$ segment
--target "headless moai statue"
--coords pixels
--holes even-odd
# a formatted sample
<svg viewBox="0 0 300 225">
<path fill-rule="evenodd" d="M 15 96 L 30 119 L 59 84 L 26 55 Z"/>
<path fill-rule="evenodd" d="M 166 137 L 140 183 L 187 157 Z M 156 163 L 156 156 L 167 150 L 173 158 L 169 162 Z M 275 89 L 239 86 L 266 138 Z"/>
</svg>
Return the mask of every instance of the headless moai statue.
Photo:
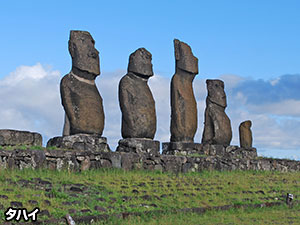
<svg viewBox="0 0 300 225">
<path fill-rule="evenodd" d="M 251 130 L 252 122 L 249 120 L 242 122 L 239 127 L 239 131 L 240 147 L 243 148 L 252 148 L 252 132 Z"/>
<path fill-rule="evenodd" d="M 197 106 L 193 90 L 193 86 L 192 83 L 195 77 L 198 72 L 198 60 L 193 54 L 190 46 L 185 43 L 175 39 L 174 43 L 176 64 L 175 73 L 171 81 L 171 137 L 171 142 L 193 142 L 194 138 L 197 128 Z"/>
<path fill-rule="evenodd" d="M 80 133 L 87 134 L 95 134 L 101 136 L 104 128 L 104 114 L 102 100 L 95 83 L 96 77 L 100 74 L 99 53 L 94 46 L 95 42 L 89 32 L 83 31 L 70 31 L 69 49 L 72 59 L 72 68 L 71 72 L 63 77 L 60 84 L 60 87 L 62 102 L 65 112 L 65 123 L 63 132 L 63 136 L 71 135 Z"/>
<path fill-rule="evenodd" d="M 204 125 L 204 129 L 202 139 L 202 143 L 205 144 L 223 145 L 226 146 L 230 145 L 232 137 L 232 132 L 230 120 L 225 112 L 225 108 L 227 107 L 226 96 L 224 89 L 224 82 L 220 80 L 206 80 L 208 95 L 206 99 L 205 120 Z"/>
<path fill-rule="evenodd" d="M 119 144 L 116 151 L 142 153 L 159 154 L 159 141 L 155 141 L 153 140 L 156 130 L 156 116 L 155 103 L 150 89 L 147 83 L 149 78 L 153 76 L 152 63 L 151 64 L 152 56 L 145 48 L 140 48 L 130 55 L 127 74 L 120 80 L 119 87 L 119 102 L 122 114 L 122 136 L 124 139 L 119 140 Z"/>
<path fill-rule="evenodd" d="M 119 102 L 122 114 L 122 138 L 146 138 L 153 139 L 156 131 L 156 119 L 155 102 L 152 95 L 151 91 L 147 83 L 149 78 L 153 76 L 152 63 L 151 64 L 152 57 L 151 53 L 144 48 L 140 48 L 130 55 L 128 69 L 128 73 L 120 80 L 119 87 Z"/>
</svg>

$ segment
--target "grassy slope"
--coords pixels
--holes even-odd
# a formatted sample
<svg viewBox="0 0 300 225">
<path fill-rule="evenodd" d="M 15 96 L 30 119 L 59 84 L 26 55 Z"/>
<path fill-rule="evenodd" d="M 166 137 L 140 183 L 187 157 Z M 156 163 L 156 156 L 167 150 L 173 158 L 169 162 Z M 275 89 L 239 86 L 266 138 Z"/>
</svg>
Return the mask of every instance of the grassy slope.
<svg viewBox="0 0 300 225">
<path fill-rule="evenodd" d="M 192 173 L 175 175 L 166 173 L 143 171 L 126 171 L 113 169 L 107 170 L 88 171 L 80 173 L 73 173 L 66 171 L 33 170 L 27 169 L 22 171 L 16 170 L 0 170 L 0 194 L 7 197 L 0 197 L 0 223 L 4 218 L 4 210 L 10 206 L 10 202 L 15 201 L 22 202 L 23 206 L 29 210 L 37 206 L 42 210 L 48 210 L 51 218 L 60 218 L 66 215 L 70 209 L 76 210 L 75 215 L 95 215 L 104 213 L 139 212 L 161 209 L 165 210 L 196 207 L 217 206 L 232 204 L 247 204 L 283 201 L 287 192 L 294 194 L 296 200 L 300 195 L 300 172 L 294 173 L 262 172 L 251 171 L 213 172 Z M 299 221 L 299 208 L 297 205 L 293 210 L 286 207 L 259 210 L 255 209 L 249 210 L 230 210 L 226 212 L 208 212 L 204 215 L 186 214 L 181 213 L 176 216 L 167 214 L 150 217 L 145 217 L 139 222 L 143 224 L 147 221 L 151 224 L 157 224 L 156 221 L 162 221 L 158 224 L 180 224 L 184 223 L 191 224 L 199 223 L 216 224 L 220 223 L 251 224 L 254 218 L 262 221 L 266 213 L 270 215 L 269 222 L 274 218 L 281 218 L 281 214 L 297 218 L 292 220 Z M 105 212 L 95 211 L 95 206 L 104 208 Z M 141 218 L 128 219 L 130 225 Z M 49 217 L 38 215 L 38 219 L 49 219 Z M 37 200 L 37 205 L 27 202 L 30 200 Z M 84 209 L 88 209 L 92 212 L 80 212 Z M 112 220 L 112 224 L 121 222 L 117 220 Z M 288 220 L 280 222 L 289 223 Z M 50 207 L 45 200 L 50 202 Z"/>
</svg>

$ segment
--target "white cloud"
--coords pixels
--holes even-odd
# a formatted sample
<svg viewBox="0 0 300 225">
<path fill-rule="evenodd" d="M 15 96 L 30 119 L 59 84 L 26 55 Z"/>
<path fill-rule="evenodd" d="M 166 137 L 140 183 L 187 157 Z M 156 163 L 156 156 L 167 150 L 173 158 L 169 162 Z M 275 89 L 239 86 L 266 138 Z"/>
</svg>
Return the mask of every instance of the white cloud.
<svg viewBox="0 0 300 225">
<path fill-rule="evenodd" d="M 288 99 L 289 100 L 285 100 L 277 102 L 272 103 L 268 103 L 261 105 L 249 104 L 248 108 L 252 111 L 263 114 L 263 113 L 267 113 L 269 114 L 283 116 L 300 117 L 300 100 Z"/>
<path fill-rule="evenodd" d="M 60 72 L 53 70 L 49 67 L 45 67 L 38 63 L 33 66 L 21 66 L 0 81 L 0 119 L 1 129 L 11 129 L 28 130 L 38 132 L 44 135 L 44 139 L 55 135 L 59 135 L 62 127 L 63 115 L 62 107 L 60 105 L 59 86 L 60 76 Z"/>
</svg>

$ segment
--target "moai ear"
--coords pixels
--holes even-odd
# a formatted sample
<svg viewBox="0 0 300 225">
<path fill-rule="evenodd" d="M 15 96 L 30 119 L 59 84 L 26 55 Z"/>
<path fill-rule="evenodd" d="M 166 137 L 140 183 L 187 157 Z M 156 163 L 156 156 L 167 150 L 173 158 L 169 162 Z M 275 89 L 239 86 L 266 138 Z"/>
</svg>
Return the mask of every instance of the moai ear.
<svg viewBox="0 0 300 225">
<path fill-rule="evenodd" d="M 180 49 L 180 41 L 178 39 L 174 39 L 174 45 L 175 55 L 175 59 L 178 60 L 180 59 L 180 51 L 179 53 Z"/>
</svg>

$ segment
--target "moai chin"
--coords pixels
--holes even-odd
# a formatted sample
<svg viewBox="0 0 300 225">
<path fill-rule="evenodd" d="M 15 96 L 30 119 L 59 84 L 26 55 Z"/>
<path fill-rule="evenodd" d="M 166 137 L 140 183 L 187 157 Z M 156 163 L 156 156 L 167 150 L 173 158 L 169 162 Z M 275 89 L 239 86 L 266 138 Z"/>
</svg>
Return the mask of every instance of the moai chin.
<svg viewBox="0 0 300 225">
<path fill-rule="evenodd" d="M 96 77 L 100 74 L 99 53 L 94 46 L 95 42 L 89 32 L 73 30 L 70 32 L 69 47 L 69 51 L 72 58 L 72 67 L 71 72 L 63 77 L 60 84 L 60 89 L 62 102 L 65 112 L 65 123 L 63 132 L 63 136 L 78 134 L 80 133 L 85 134 L 95 134 L 101 136 L 104 128 L 104 115 L 102 99 L 96 86 L 95 81 Z"/>
<path fill-rule="evenodd" d="M 224 82 L 220 80 L 206 80 L 208 95 L 206 99 L 205 120 L 204 125 L 204 129 L 202 139 L 202 144 L 212 144 L 229 146 L 232 138 L 232 132 L 230 120 L 225 112 L 225 108 L 227 107 L 226 96 L 224 89 Z"/>
<path fill-rule="evenodd" d="M 153 76 L 152 63 L 151 64 L 152 56 L 145 48 L 140 48 L 130 55 L 127 74 L 120 80 L 119 87 L 119 102 L 122 114 L 122 129 L 121 131 L 123 139 L 119 140 L 119 144 L 116 151 L 142 153 L 159 154 L 159 141 L 155 141 L 153 140 L 156 130 L 156 117 L 155 102 L 150 89 L 147 83 L 149 78 Z"/>
<path fill-rule="evenodd" d="M 251 130 L 252 122 L 249 120 L 242 122 L 239 127 L 239 131 L 240 147 L 243 148 L 248 148 L 246 149 L 252 148 L 252 132 Z"/>
<path fill-rule="evenodd" d="M 171 124 L 170 128 L 171 134 L 171 142 L 193 142 L 194 138 L 197 128 L 197 106 L 194 94 L 193 89 L 192 83 L 195 77 L 198 73 L 198 60 L 193 54 L 190 46 L 185 43 L 175 39 L 174 42 L 175 56 L 176 62 L 175 67 L 175 73 L 172 78 L 171 83 Z"/>
<path fill-rule="evenodd" d="M 122 138 L 146 138 L 153 139 L 156 131 L 156 117 L 155 102 L 150 89 L 147 83 L 149 78 L 153 76 L 152 63 L 152 57 L 151 53 L 144 48 L 138 48 L 135 52 L 131 54 L 129 58 L 128 71 L 126 75 L 120 80 L 119 87 L 119 102 L 122 114 Z"/>
</svg>

